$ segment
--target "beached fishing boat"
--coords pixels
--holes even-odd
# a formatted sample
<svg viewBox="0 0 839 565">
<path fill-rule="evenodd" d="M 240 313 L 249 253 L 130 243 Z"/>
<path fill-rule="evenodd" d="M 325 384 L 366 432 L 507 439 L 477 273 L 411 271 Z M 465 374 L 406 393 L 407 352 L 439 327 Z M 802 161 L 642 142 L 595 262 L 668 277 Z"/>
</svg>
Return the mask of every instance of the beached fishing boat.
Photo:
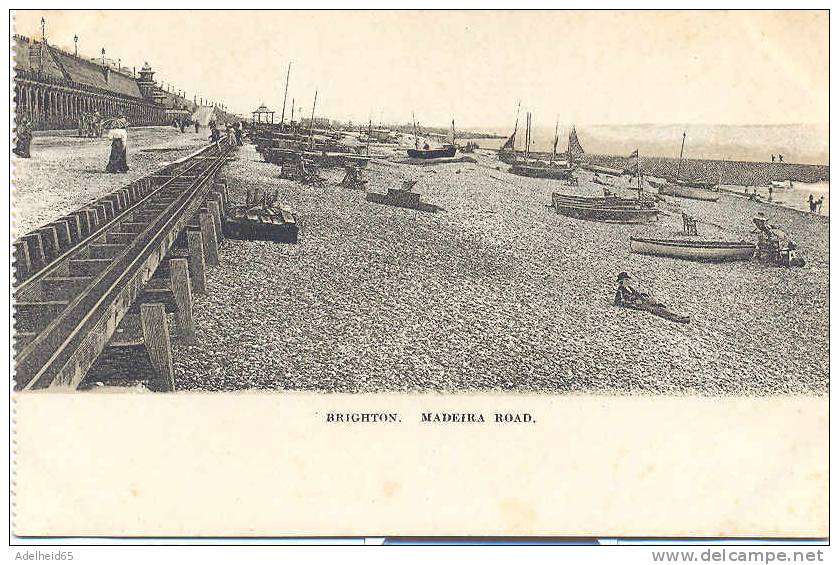
<svg viewBox="0 0 839 565">
<path fill-rule="evenodd" d="M 740 261 L 752 259 L 755 249 L 754 243 L 742 242 L 710 241 L 694 240 L 673 240 L 638 238 L 630 237 L 630 250 L 635 253 L 697 261 L 719 262 L 728 261 Z"/>
<path fill-rule="evenodd" d="M 582 197 L 563 195 L 554 192 L 552 199 L 554 208 L 557 213 L 573 218 L 597 221 L 619 223 L 647 223 L 656 221 L 659 213 L 653 201 L 630 199 L 615 197 Z"/>
<path fill-rule="evenodd" d="M 683 137 L 677 170 L 676 177 L 674 181 L 661 184 L 656 183 L 659 195 L 668 196 L 672 196 L 691 199 L 713 202 L 719 201 L 719 191 L 715 188 L 716 184 L 711 182 L 698 180 L 681 180 L 680 178 L 686 132 L 684 132 Z M 652 182 L 650 186 L 656 186 Z"/>
<path fill-rule="evenodd" d="M 558 120 L 556 125 L 555 136 L 553 144 L 553 150 L 549 161 L 545 161 L 536 159 L 530 159 L 529 147 L 531 143 L 531 115 L 528 111 L 527 118 L 524 159 L 514 159 L 509 172 L 521 176 L 536 178 L 544 178 L 558 180 L 566 180 L 570 178 L 573 168 L 567 165 L 567 163 L 556 161 L 558 138 Z"/>
<path fill-rule="evenodd" d="M 428 149 L 416 149 L 408 148 L 407 151 L 408 157 L 413 158 L 426 159 L 449 158 L 454 157 L 457 149 L 455 145 L 446 144 L 442 148 Z"/>
<path fill-rule="evenodd" d="M 549 164 L 532 161 L 530 162 L 514 162 L 508 172 L 521 176 L 539 178 L 544 178 L 558 180 L 566 180 L 570 178 L 573 169 L 556 164 Z"/>
<path fill-rule="evenodd" d="M 457 146 L 455 142 L 455 127 L 454 120 L 452 120 L 452 142 L 444 144 L 438 148 L 430 148 L 426 142 L 424 148 L 419 148 L 419 139 L 417 131 L 416 121 L 414 118 L 413 123 L 415 148 L 407 148 L 407 154 L 409 158 L 420 159 L 431 159 L 450 158 L 455 156 L 457 150 Z"/>
</svg>

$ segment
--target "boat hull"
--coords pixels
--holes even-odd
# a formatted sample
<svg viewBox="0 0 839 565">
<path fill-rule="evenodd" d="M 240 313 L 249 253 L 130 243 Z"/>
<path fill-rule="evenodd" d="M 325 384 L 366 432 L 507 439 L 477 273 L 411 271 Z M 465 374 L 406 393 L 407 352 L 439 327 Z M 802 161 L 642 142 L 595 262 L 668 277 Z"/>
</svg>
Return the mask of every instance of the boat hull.
<svg viewBox="0 0 839 565">
<path fill-rule="evenodd" d="M 658 186 L 658 195 L 671 196 L 712 202 L 716 202 L 719 198 L 719 193 L 708 189 L 670 184 L 668 184 Z"/>
<path fill-rule="evenodd" d="M 614 223 L 637 224 L 644 224 L 656 221 L 658 217 L 658 209 L 643 203 L 639 204 L 636 200 L 623 199 L 614 197 L 610 198 L 597 198 L 569 197 L 553 193 L 553 204 L 555 211 L 559 214 L 578 219 Z"/>
<path fill-rule="evenodd" d="M 630 241 L 630 251 L 634 253 L 696 261 L 711 262 L 746 261 L 753 257 L 756 245 L 744 242 L 673 240 L 662 240 L 632 237 Z"/>
<path fill-rule="evenodd" d="M 572 170 L 571 168 L 551 166 L 538 166 L 516 163 L 514 163 L 510 169 L 511 173 L 521 176 L 536 178 L 545 178 L 559 180 L 566 180 L 570 178 Z"/>
<path fill-rule="evenodd" d="M 407 149 L 408 157 L 419 159 L 430 159 L 454 157 L 457 149 L 455 145 L 449 145 L 442 148 L 436 149 Z"/>
</svg>

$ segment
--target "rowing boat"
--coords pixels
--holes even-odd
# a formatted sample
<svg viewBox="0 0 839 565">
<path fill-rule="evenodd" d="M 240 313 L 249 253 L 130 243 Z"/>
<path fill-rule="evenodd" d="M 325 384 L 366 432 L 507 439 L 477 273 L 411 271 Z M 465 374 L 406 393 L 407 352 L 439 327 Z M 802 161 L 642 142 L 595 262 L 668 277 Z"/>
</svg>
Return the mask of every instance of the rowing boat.
<svg viewBox="0 0 839 565">
<path fill-rule="evenodd" d="M 658 194 L 665 196 L 671 196 L 713 202 L 719 201 L 719 192 L 712 190 L 676 184 L 667 183 L 658 186 Z"/>
<path fill-rule="evenodd" d="M 594 198 L 567 196 L 554 193 L 552 197 L 554 210 L 559 214 L 578 219 L 617 223 L 648 223 L 656 220 L 659 212 L 655 205 L 644 201 L 614 197 L 604 197 Z"/>
<path fill-rule="evenodd" d="M 624 198 L 613 195 L 601 197 L 586 197 L 553 193 L 552 198 L 554 202 L 559 202 L 584 206 L 597 206 L 614 208 L 621 207 L 644 208 L 654 208 L 656 205 L 655 200 L 646 198 L 641 199 L 640 201 L 636 198 Z"/>
<path fill-rule="evenodd" d="M 669 240 L 640 238 L 630 237 L 630 251 L 635 253 L 689 260 L 715 262 L 749 260 L 754 255 L 755 245 L 747 242 L 706 241 L 698 240 Z"/>
<path fill-rule="evenodd" d="M 559 180 L 567 180 L 571 176 L 572 168 L 564 166 L 533 162 L 529 163 L 515 162 L 510 169 L 511 173 L 521 176 L 537 178 L 545 178 Z"/>
</svg>

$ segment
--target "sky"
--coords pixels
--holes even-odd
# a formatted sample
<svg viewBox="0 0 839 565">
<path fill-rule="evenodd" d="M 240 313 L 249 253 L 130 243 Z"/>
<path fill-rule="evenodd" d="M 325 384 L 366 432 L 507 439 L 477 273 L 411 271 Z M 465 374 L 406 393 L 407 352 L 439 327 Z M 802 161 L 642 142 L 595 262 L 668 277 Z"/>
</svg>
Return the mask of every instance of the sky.
<svg viewBox="0 0 839 565">
<path fill-rule="evenodd" d="M 309 116 L 315 93 L 318 89 L 316 114 L 342 120 L 409 123 L 413 111 L 421 125 L 444 125 L 455 119 L 459 127 L 508 125 L 515 120 L 517 100 L 544 126 L 554 122 L 586 124 L 828 124 L 828 12 L 718 11 L 695 12 L 671 11 L 469 11 L 15 11 L 14 32 L 40 38 L 40 18 L 45 17 L 47 41 L 72 52 L 74 34 L 79 36 L 79 52 L 93 58 L 105 47 L 107 57 L 138 68 L 148 61 L 157 72 L 156 77 L 187 93 L 213 99 L 246 117 L 263 101 L 280 115 L 287 65 L 292 62 L 286 115 L 290 114 L 291 100 Z"/>
</svg>

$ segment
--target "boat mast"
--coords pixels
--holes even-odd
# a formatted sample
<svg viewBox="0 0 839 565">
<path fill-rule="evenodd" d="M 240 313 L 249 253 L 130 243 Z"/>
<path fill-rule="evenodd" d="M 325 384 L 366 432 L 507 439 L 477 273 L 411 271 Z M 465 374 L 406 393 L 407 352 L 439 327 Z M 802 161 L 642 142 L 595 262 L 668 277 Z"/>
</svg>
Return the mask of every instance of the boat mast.
<svg viewBox="0 0 839 565">
<path fill-rule="evenodd" d="M 453 118 L 452 123 L 452 145 L 455 145 L 456 136 L 455 131 L 455 122 Z"/>
<path fill-rule="evenodd" d="M 293 126 L 294 108 L 295 100 L 293 96 L 292 103 L 291 112 L 290 123 L 290 127 L 291 125 L 293 130 Z"/>
<path fill-rule="evenodd" d="M 531 119 L 532 115 L 531 112 L 528 112 L 527 115 L 526 133 L 525 148 L 525 161 L 529 160 L 530 139 L 531 127 Z"/>
<path fill-rule="evenodd" d="M 413 110 L 412 112 L 413 130 L 415 141 L 415 149 L 419 149 L 417 133 L 417 126 Z"/>
<path fill-rule="evenodd" d="M 314 141 L 313 137 L 315 109 L 317 99 L 318 91 L 316 90 L 314 98 L 311 118 L 310 125 L 310 145 L 313 149 L 314 145 Z"/>
<path fill-rule="evenodd" d="M 366 152 L 367 150 L 367 156 L 371 155 L 370 154 L 370 144 L 372 136 L 372 119 L 370 119 L 368 128 L 367 145 Z"/>
<path fill-rule="evenodd" d="M 636 170 L 638 177 L 638 200 L 641 201 L 642 189 L 641 175 L 640 162 L 640 158 L 638 150 L 636 150 Z"/>
<path fill-rule="evenodd" d="M 556 152 L 558 141 L 558 117 L 556 118 L 555 133 L 555 137 L 554 139 L 552 155 L 550 161 L 550 163 L 552 166 L 556 157 Z"/>
<path fill-rule="evenodd" d="M 284 117 L 286 106 L 287 96 L 289 81 L 291 62 L 291 60 L 288 65 L 285 87 L 283 104 L 281 116 L 281 130 L 284 123 Z"/>
<path fill-rule="evenodd" d="M 514 157 L 515 157 L 516 150 L 515 149 L 515 136 L 517 133 L 518 123 L 519 119 L 520 105 L 520 100 L 518 100 L 517 103 L 516 119 L 515 122 L 513 138 L 513 148 L 512 146 Z"/>
<path fill-rule="evenodd" d="M 683 132 L 683 138 L 681 146 L 680 155 L 678 164 L 677 169 L 676 181 L 678 181 L 680 177 L 680 173 L 681 169 L 683 156 L 685 140 L 686 136 L 686 132 Z"/>
</svg>

